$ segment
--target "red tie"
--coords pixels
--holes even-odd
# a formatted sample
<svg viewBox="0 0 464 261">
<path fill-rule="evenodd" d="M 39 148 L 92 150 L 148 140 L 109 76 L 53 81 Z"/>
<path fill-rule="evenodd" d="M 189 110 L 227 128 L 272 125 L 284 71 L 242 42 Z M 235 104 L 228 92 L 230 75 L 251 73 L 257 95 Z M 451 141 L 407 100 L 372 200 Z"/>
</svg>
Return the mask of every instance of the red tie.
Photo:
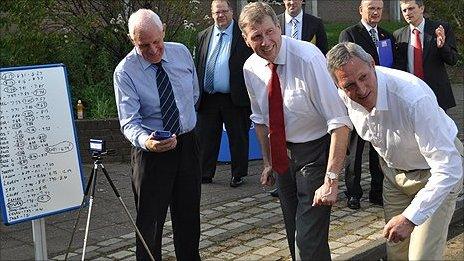
<svg viewBox="0 0 464 261">
<path fill-rule="evenodd" d="M 288 170 L 289 164 L 286 147 L 286 140 L 283 107 L 283 100 L 280 85 L 279 78 L 276 71 L 277 65 L 270 63 L 269 65 L 272 71 L 272 75 L 267 87 L 269 92 L 268 94 L 269 112 L 269 134 L 270 144 L 271 162 L 273 170 L 280 174 L 284 174 Z"/>
<path fill-rule="evenodd" d="M 415 42 L 413 46 L 414 50 L 414 75 L 422 79 L 424 79 L 424 74 L 423 69 L 422 46 L 420 36 L 420 32 L 416 27 L 413 31 L 415 38 Z"/>
</svg>

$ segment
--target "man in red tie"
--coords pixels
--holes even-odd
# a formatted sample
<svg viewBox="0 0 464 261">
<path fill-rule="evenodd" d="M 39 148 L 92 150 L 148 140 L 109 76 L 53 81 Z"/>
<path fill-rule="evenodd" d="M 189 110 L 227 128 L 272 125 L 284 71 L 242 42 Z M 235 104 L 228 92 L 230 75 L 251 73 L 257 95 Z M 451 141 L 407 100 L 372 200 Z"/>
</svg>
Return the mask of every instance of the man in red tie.
<svg viewBox="0 0 464 261">
<path fill-rule="evenodd" d="M 425 19 L 423 14 L 425 9 L 424 4 L 422 0 L 400 0 L 400 5 L 401 11 L 405 20 L 409 25 L 399 29 L 393 33 L 396 44 L 395 68 L 412 73 L 427 83 L 436 95 L 440 107 L 444 110 L 454 107 L 456 104 L 446 69 L 446 64 L 451 65 L 456 65 L 458 58 L 458 54 L 456 46 L 456 38 L 449 24 L 445 22 L 437 22 L 429 19 Z"/>
<path fill-rule="evenodd" d="M 316 46 L 281 35 L 281 29 L 276 15 L 271 7 L 265 3 L 257 2 L 245 5 L 240 16 L 239 25 L 246 43 L 254 52 L 244 64 L 244 77 L 250 98 L 252 112 L 251 119 L 255 124 L 255 129 L 262 148 L 264 168 L 261 177 L 261 184 L 271 186 L 274 182 L 273 171 L 278 174 L 276 178 L 279 188 L 279 194 L 290 251 L 294 260 L 329 260 L 331 256 L 328 244 L 328 234 L 331 205 L 336 202 L 338 191 L 338 174 L 342 171 L 351 124 L 343 104 L 337 94 L 337 90 L 327 70 L 325 57 Z"/>
</svg>

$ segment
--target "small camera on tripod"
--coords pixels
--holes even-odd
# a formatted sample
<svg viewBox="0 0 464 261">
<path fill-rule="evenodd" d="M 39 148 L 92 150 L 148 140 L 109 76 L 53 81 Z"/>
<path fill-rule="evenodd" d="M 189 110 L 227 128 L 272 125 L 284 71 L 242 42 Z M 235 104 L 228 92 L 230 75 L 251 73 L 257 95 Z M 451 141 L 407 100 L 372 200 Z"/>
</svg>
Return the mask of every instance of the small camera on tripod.
<svg viewBox="0 0 464 261">
<path fill-rule="evenodd" d="M 90 148 L 89 151 L 91 155 L 99 155 L 104 154 L 107 152 L 106 147 L 106 143 L 104 140 L 96 139 L 90 139 L 89 148 Z"/>
</svg>

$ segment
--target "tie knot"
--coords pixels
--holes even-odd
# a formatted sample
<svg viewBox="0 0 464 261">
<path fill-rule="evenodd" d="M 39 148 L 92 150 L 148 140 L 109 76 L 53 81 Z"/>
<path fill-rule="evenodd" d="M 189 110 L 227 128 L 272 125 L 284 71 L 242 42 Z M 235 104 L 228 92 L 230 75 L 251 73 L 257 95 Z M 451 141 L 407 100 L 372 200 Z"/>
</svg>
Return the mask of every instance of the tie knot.
<svg viewBox="0 0 464 261">
<path fill-rule="evenodd" d="M 413 32 L 415 35 L 419 35 L 420 34 L 420 30 L 416 28 L 415 29 L 414 27 Z"/>
<path fill-rule="evenodd" d="M 276 71 L 277 67 L 277 64 L 271 63 L 268 64 L 268 65 L 272 71 Z"/>
<path fill-rule="evenodd" d="M 157 63 L 153 63 L 154 66 L 155 64 L 156 68 L 162 68 L 162 64 L 161 61 Z"/>
<path fill-rule="evenodd" d="M 294 26 L 295 25 L 299 22 L 298 21 L 294 16 L 291 20 L 291 22 Z"/>
</svg>

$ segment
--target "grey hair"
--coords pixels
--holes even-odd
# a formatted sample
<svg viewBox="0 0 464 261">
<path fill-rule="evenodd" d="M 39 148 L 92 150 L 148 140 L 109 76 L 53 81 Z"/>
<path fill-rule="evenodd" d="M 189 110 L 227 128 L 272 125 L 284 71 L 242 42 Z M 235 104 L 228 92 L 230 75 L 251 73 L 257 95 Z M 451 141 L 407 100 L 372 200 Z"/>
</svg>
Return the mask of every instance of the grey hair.
<svg viewBox="0 0 464 261">
<path fill-rule="evenodd" d="M 261 24 L 266 16 L 269 16 L 272 20 L 274 24 L 279 26 L 279 22 L 277 16 L 272 8 L 267 4 L 263 2 L 254 2 L 246 5 L 242 10 L 238 21 L 239 27 L 243 34 L 245 35 L 245 27 L 256 24 Z"/>
<path fill-rule="evenodd" d="M 356 57 L 360 59 L 368 64 L 371 64 L 373 60 L 372 56 L 365 51 L 358 45 L 354 43 L 348 42 L 343 42 L 334 46 L 326 55 L 327 59 L 327 67 L 333 79 L 337 82 L 334 72 L 349 62 L 352 58 Z"/>
<path fill-rule="evenodd" d="M 149 9 L 140 9 L 130 15 L 128 22 L 129 36 L 133 39 L 136 29 L 146 30 L 148 27 L 153 25 L 158 27 L 163 30 L 163 25 L 161 20 L 157 14 L 151 10 Z"/>
<path fill-rule="evenodd" d="M 400 0 L 400 4 L 402 3 L 406 3 L 414 1 L 419 7 L 424 6 L 424 4 L 423 0 Z"/>
</svg>

